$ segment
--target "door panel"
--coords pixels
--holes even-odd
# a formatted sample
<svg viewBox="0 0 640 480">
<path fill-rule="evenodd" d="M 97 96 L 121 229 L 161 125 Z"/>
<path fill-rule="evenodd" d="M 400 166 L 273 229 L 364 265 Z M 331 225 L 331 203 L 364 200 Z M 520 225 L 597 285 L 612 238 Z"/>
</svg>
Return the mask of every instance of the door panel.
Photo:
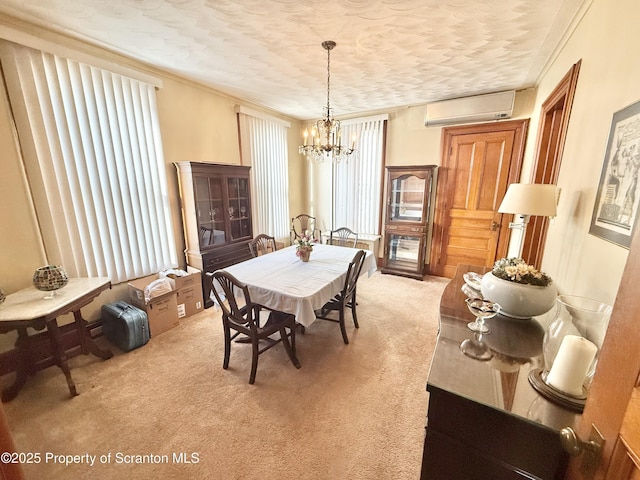
<svg viewBox="0 0 640 480">
<path fill-rule="evenodd" d="M 495 250 L 494 240 L 496 236 L 496 232 L 491 230 L 490 226 L 493 219 L 493 212 L 487 212 L 482 213 L 474 212 L 470 213 L 463 211 L 452 211 L 451 215 L 449 231 L 449 244 L 447 250 L 448 259 L 449 263 L 457 265 L 458 263 L 487 266 L 487 252 Z M 490 260 L 491 266 L 494 260 Z"/>
<path fill-rule="evenodd" d="M 526 121 L 510 122 L 445 129 L 443 136 L 443 146 L 446 154 L 443 159 L 438 189 L 439 197 L 436 207 L 434 238 L 430 268 L 432 274 L 452 277 L 459 263 L 487 266 L 493 265 L 495 259 L 506 254 L 508 243 L 508 216 L 499 214 L 497 210 L 509 183 L 515 182 L 519 175 L 527 125 Z"/>
<path fill-rule="evenodd" d="M 640 393 L 637 386 L 633 391 L 632 396 L 626 411 L 619 436 L 616 444 L 614 448 L 610 467 L 607 473 L 607 480 L 636 480 L 640 479 L 640 459 L 637 453 L 640 453 L 640 428 L 638 428 L 640 423 Z"/>
</svg>

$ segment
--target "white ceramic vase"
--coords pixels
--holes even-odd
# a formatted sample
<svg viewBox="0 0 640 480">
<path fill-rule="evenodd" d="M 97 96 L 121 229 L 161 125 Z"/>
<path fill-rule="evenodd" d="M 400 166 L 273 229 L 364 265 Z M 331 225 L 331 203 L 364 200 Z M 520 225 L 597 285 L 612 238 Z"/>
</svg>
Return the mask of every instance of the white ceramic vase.
<svg viewBox="0 0 640 480">
<path fill-rule="evenodd" d="M 519 319 L 526 319 L 546 313 L 554 307 L 557 295 L 557 290 L 553 284 L 546 286 L 537 286 L 513 282 L 501 279 L 488 272 L 482 277 L 481 284 L 481 292 L 484 298 L 497 303 L 501 306 L 500 314 Z"/>
</svg>

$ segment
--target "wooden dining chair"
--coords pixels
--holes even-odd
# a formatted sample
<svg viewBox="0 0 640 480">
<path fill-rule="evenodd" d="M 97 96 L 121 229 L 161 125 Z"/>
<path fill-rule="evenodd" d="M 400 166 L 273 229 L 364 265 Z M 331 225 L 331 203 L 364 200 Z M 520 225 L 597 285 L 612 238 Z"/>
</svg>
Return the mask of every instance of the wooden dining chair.
<svg viewBox="0 0 640 480">
<path fill-rule="evenodd" d="M 292 242 L 299 238 L 301 234 L 308 230 L 317 243 L 321 241 L 321 231 L 316 228 L 316 218 L 307 214 L 301 214 L 291 219 L 291 242 Z"/>
<path fill-rule="evenodd" d="M 346 227 L 342 227 L 335 230 L 330 231 L 329 236 L 329 244 L 348 247 L 355 248 L 357 243 L 358 238 L 358 234 Z"/>
<path fill-rule="evenodd" d="M 254 239 L 249 242 L 249 246 L 251 253 L 254 258 L 260 255 L 276 251 L 277 247 L 274 237 L 264 234 L 258 234 Z"/>
<path fill-rule="evenodd" d="M 262 309 L 269 310 L 260 305 L 252 303 L 248 287 L 233 276 L 222 269 L 212 273 L 207 273 L 212 282 L 212 290 L 216 299 L 222 310 L 222 319 L 224 331 L 225 349 L 223 364 L 224 369 L 228 368 L 230 359 L 231 341 L 242 334 L 247 337 L 246 343 L 250 343 L 252 347 L 252 362 L 249 383 L 254 385 L 259 355 L 277 344 L 282 343 L 291 361 L 296 368 L 302 367 L 296 355 L 295 334 L 296 327 L 295 316 L 287 313 L 271 310 L 264 325 L 260 325 L 260 313 Z M 245 301 L 243 306 L 238 305 L 236 293 L 241 291 Z M 277 332 L 281 335 L 279 339 L 269 337 Z"/>
<path fill-rule="evenodd" d="M 340 293 L 339 293 L 316 312 L 316 318 L 335 322 L 340 324 L 341 333 L 345 344 L 349 344 L 345 323 L 345 309 L 350 307 L 355 327 L 359 328 L 356 311 L 356 289 L 357 283 L 365 258 L 365 251 L 359 250 L 355 255 L 348 268 L 343 287 Z M 338 319 L 328 316 L 333 311 L 338 311 Z"/>
</svg>

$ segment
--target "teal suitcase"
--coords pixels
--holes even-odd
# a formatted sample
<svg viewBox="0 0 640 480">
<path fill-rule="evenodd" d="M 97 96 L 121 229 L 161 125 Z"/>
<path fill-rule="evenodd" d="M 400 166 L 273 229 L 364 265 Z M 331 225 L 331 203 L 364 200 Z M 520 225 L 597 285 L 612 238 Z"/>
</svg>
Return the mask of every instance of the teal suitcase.
<svg viewBox="0 0 640 480">
<path fill-rule="evenodd" d="M 123 301 L 118 301 L 114 303 L 103 305 L 101 310 L 103 326 L 103 333 L 108 339 L 122 350 L 127 352 L 145 345 L 149 341 L 150 335 L 147 314 L 142 310 Z"/>
</svg>

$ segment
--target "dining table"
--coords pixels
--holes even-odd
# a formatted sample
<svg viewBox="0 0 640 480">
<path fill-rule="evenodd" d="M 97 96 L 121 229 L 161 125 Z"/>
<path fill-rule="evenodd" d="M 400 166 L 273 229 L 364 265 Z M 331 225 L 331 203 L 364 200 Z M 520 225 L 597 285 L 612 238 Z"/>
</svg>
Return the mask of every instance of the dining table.
<svg viewBox="0 0 640 480">
<path fill-rule="evenodd" d="M 312 324 L 316 319 L 315 312 L 342 290 L 345 280 L 349 264 L 359 249 L 315 243 L 308 262 L 303 262 L 296 254 L 296 246 L 291 246 L 241 262 L 223 269 L 248 286 L 252 302 L 273 310 L 281 311 L 295 315 L 296 322 L 306 327 Z M 377 266 L 373 252 L 365 250 L 365 259 L 360 274 L 370 276 L 376 271 Z"/>
</svg>

